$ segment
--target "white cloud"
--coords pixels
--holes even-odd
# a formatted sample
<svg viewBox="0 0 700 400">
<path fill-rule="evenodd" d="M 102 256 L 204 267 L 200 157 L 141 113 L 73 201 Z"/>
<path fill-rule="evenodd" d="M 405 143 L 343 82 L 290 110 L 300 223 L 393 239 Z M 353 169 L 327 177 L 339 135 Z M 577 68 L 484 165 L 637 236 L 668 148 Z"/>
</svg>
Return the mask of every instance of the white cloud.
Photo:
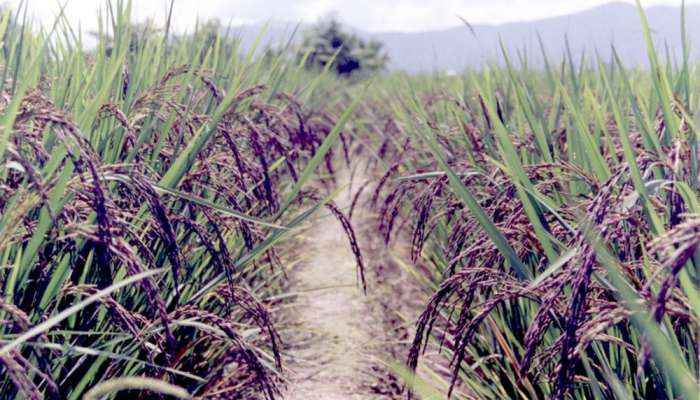
<svg viewBox="0 0 700 400">
<path fill-rule="evenodd" d="M 215 0 L 176 0 L 173 13 L 175 27 L 180 30 L 192 29 L 197 17 L 204 18 L 218 17 L 225 23 L 230 21 L 236 24 L 260 22 L 272 19 L 313 22 L 332 12 L 345 22 L 358 28 L 375 31 L 395 30 L 400 31 L 415 31 L 446 28 L 459 24 L 458 15 L 474 23 L 495 24 L 523 20 L 529 20 L 570 13 L 603 4 L 610 0 L 408 0 Z M 96 29 L 97 24 L 97 9 L 106 5 L 102 0 L 68 0 L 66 14 L 73 23 L 80 23 L 84 30 Z M 150 17 L 158 21 L 164 21 L 169 0 L 133 0 L 134 17 L 138 19 Z M 52 23 L 58 9 L 59 0 L 29 0 L 30 13 L 44 23 Z M 646 6 L 662 4 L 679 5 L 681 0 L 644 0 Z M 7 4 L 16 7 L 21 0 L 6 0 Z M 692 0 L 688 2 L 698 3 L 700 0 Z"/>
</svg>

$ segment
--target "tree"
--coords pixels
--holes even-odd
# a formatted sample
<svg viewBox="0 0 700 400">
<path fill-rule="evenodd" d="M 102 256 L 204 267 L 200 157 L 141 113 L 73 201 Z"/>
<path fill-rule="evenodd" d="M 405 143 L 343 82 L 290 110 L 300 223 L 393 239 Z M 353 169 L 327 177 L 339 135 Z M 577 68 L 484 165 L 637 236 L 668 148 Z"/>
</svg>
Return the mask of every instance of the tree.
<svg viewBox="0 0 700 400">
<path fill-rule="evenodd" d="M 347 76 L 376 72 L 384 70 L 388 61 L 388 56 L 383 50 L 383 44 L 373 40 L 366 42 L 355 34 L 343 30 L 341 25 L 336 19 L 332 19 L 328 22 L 322 22 L 306 31 L 300 53 L 301 57 L 308 55 L 306 65 L 311 68 L 326 67 L 327 63 L 332 62 L 331 68 L 340 76 Z"/>
</svg>

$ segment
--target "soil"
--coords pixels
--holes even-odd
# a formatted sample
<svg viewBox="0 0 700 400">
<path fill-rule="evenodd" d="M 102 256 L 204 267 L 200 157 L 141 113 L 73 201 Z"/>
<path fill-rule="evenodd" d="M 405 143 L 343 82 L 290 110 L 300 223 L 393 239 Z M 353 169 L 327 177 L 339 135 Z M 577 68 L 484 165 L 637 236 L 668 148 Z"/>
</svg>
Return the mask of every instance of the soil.
<svg viewBox="0 0 700 400">
<path fill-rule="evenodd" d="M 286 355 L 286 365 L 290 372 L 285 399 L 295 400 L 378 399 L 406 398 L 402 387 L 388 370 L 387 364 L 405 360 L 407 345 L 413 334 L 412 324 L 425 301 L 427 295 L 418 291 L 418 285 L 395 263 L 406 251 L 402 249 L 388 250 L 378 236 L 374 214 L 365 199 L 361 198 L 353 215 L 352 223 L 360 242 L 367 270 L 368 289 L 366 296 L 360 286 L 354 257 L 340 223 L 325 210 L 319 212 L 304 238 L 304 261 L 290 271 L 290 292 L 297 294 L 287 315 L 291 320 L 286 323 L 289 328 Z M 370 178 L 358 167 L 353 175 L 348 171 L 338 179 L 338 187 L 343 188 L 334 201 L 347 214 L 354 192 Z M 364 191 L 364 197 L 369 197 L 372 187 Z"/>
</svg>

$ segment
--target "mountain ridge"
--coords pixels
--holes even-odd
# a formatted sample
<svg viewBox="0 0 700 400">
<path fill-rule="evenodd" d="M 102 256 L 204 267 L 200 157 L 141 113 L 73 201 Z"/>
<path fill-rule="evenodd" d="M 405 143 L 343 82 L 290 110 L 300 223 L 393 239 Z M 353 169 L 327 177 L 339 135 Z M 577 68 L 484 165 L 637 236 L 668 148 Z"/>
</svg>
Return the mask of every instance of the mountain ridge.
<svg viewBox="0 0 700 400">
<path fill-rule="evenodd" d="M 537 36 L 538 32 L 550 61 L 559 62 L 566 53 L 566 40 L 568 40 L 573 60 L 579 64 L 584 56 L 587 61 L 594 60 L 596 52 L 605 60 L 609 60 L 611 56 L 610 44 L 614 45 L 617 52 L 629 67 L 646 67 L 648 60 L 640 20 L 635 6 L 627 3 L 613 2 L 571 14 L 527 21 L 512 22 L 501 24 L 471 24 L 471 29 L 464 25 L 444 29 L 420 32 L 370 32 L 353 29 L 360 37 L 382 41 L 390 58 L 389 68 L 413 73 L 439 70 L 456 72 L 468 69 L 479 69 L 486 63 L 503 63 L 500 46 L 501 39 L 507 52 L 515 60 L 518 52 L 527 54 L 529 67 L 537 68 L 544 64 Z M 677 60 L 682 57 L 681 34 L 681 8 L 671 6 L 654 6 L 646 9 L 647 15 L 657 49 L 664 49 L 668 43 L 669 55 Z M 700 5 L 688 5 L 686 9 L 686 26 L 692 57 L 700 38 Z M 296 24 L 271 20 L 264 41 L 274 46 L 286 42 Z M 241 27 L 244 38 L 253 36 L 260 30 L 260 25 Z"/>
</svg>

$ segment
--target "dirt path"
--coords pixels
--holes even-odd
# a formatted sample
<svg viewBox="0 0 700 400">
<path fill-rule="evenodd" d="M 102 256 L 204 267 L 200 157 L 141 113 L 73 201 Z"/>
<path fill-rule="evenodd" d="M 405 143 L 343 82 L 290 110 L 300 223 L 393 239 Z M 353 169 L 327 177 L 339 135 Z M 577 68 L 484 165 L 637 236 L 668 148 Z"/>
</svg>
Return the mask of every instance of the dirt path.
<svg viewBox="0 0 700 400">
<path fill-rule="evenodd" d="M 384 325 L 378 309 L 372 302 L 372 296 L 364 296 L 358 284 L 355 261 L 347 240 L 339 223 L 325 209 L 317 218 L 308 232 L 305 242 L 307 256 L 302 264 L 291 272 L 291 291 L 299 293 L 293 306 L 293 324 L 299 338 L 290 351 L 290 359 L 287 364 L 293 373 L 285 399 L 294 400 L 375 399 L 386 398 L 373 392 L 372 387 L 376 385 L 379 360 L 385 355 Z M 352 200 L 350 190 L 345 188 L 334 201 L 345 213 Z M 361 209 L 356 211 L 353 223 L 360 236 L 364 230 L 362 225 L 369 222 L 368 216 Z M 355 177 L 352 187 L 356 189 L 365 181 L 365 177 Z M 339 180 L 339 188 L 349 183 L 349 174 Z"/>
</svg>

